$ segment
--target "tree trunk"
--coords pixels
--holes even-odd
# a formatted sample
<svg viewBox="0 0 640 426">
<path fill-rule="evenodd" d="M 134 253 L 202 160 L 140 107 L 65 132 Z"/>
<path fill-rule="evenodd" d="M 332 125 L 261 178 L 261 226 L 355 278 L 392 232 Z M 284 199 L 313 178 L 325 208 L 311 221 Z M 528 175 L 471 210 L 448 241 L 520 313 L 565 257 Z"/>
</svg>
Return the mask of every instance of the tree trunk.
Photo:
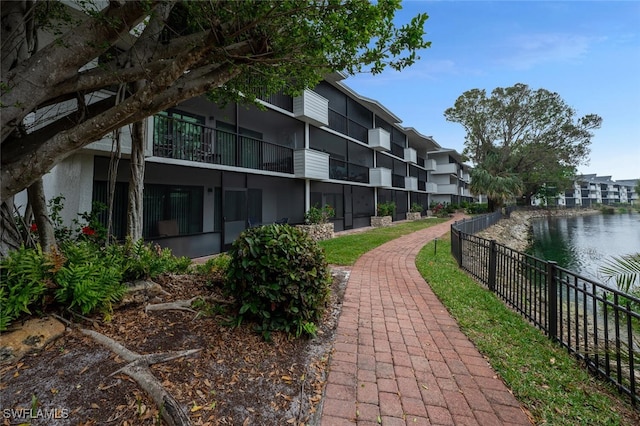
<svg viewBox="0 0 640 426">
<path fill-rule="evenodd" d="M 23 242 L 23 239 L 17 226 L 14 217 L 14 210 L 13 197 L 4 202 L 0 206 L 0 257 L 5 258 L 10 251 L 18 249 Z"/>
<path fill-rule="evenodd" d="M 56 247 L 56 242 L 53 224 L 50 219 L 45 196 L 42 177 L 27 188 L 28 200 L 33 212 L 35 223 L 36 223 L 41 246 L 43 250 L 47 252 Z"/>
<path fill-rule="evenodd" d="M 129 183 L 128 196 L 127 227 L 127 234 L 134 242 L 143 238 L 143 194 L 145 167 L 145 160 L 144 153 L 146 137 L 146 120 L 142 120 L 134 123 L 132 126 L 131 138 L 132 138 L 130 166 L 131 171 Z"/>
<path fill-rule="evenodd" d="M 487 207 L 489 212 L 493 212 L 495 211 L 497 207 L 496 204 L 496 200 L 492 198 L 488 197 L 487 200 Z"/>
</svg>

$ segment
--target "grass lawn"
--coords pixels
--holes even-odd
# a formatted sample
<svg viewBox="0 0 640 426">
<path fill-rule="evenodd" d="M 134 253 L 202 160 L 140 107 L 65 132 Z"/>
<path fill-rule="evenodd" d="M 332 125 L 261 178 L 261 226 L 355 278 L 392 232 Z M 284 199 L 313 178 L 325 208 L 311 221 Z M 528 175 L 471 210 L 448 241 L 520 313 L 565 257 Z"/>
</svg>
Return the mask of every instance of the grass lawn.
<svg viewBox="0 0 640 426">
<path fill-rule="evenodd" d="M 640 414 L 627 403 L 628 399 L 610 386 L 595 378 L 571 356 L 506 306 L 489 291 L 483 288 L 459 268 L 450 253 L 451 246 L 448 235 L 438 241 L 437 251 L 434 255 L 434 242 L 427 244 L 421 251 L 416 260 L 419 271 L 451 314 L 458 322 L 462 330 L 486 357 L 520 402 L 529 409 L 537 424 L 562 425 L 627 425 L 639 424 Z"/>
<path fill-rule="evenodd" d="M 429 218 L 415 221 L 407 222 L 387 227 L 378 228 L 368 231 L 360 233 L 341 236 L 332 239 L 319 242 L 320 246 L 325 249 L 327 260 L 329 264 L 342 265 L 352 265 L 363 254 L 370 250 L 398 237 L 445 222 L 449 219 L 435 218 Z"/>
</svg>

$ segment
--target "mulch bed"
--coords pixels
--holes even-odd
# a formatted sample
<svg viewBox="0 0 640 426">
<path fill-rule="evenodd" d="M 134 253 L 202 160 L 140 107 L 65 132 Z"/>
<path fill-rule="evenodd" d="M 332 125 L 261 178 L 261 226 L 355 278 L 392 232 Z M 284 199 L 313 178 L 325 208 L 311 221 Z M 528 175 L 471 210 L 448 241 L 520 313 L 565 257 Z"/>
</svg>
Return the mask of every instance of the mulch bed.
<svg viewBox="0 0 640 426">
<path fill-rule="evenodd" d="M 347 278 L 347 271 L 335 268 L 331 299 L 315 338 L 292 339 L 283 333 L 272 333 L 272 342 L 267 342 L 248 324 L 233 328 L 226 325 L 225 305 L 213 306 L 196 314 L 185 311 L 145 311 L 146 304 L 185 299 L 200 295 L 224 298 L 218 289 L 207 285 L 205 280 L 196 276 L 166 276 L 158 281 L 170 295 L 148 295 L 114 309 L 110 322 L 96 318 L 94 322 L 74 323 L 65 334 L 37 353 L 29 354 L 16 363 L 0 367 L 0 396 L 4 424 L 61 425 L 161 425 L 158 408 L 133 379 L 122 373 L 112 374 L 127 364 L 122 359 L 80 331 L 78 326 L 94 330 L 115 340 L 130 350 L 143 354 L 192 349 L 201 349 L 196 354 L 151 366 L 151 371 L 164 387 L 184 408 L 194 425 L 303 425 L 315 423 L 324 388 L 326 371 Z M 32 411 L 10 412 L 6 410 L 21 408 Z"/>
</svg>

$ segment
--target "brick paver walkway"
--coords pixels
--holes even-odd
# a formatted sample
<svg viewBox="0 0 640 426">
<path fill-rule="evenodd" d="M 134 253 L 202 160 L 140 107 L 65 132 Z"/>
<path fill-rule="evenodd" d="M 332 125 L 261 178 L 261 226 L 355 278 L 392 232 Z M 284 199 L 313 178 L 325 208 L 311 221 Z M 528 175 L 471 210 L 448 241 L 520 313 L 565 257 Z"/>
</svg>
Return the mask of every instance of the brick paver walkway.
<svg viewBox="0 0 640 426">
<path fill-rule="evenodd" d="M 475 347 L 462 332 L 416 269 L 415 258 L 419 250 L 429 241 L 446 233 L 451 221 L 391 241 L 363 255 L 352 268 L 345 295 L 329 368 L 321 419 L 321 426 L 360 425 L 489 425 L 532 425 L 518 402 Z"/>
</svg>

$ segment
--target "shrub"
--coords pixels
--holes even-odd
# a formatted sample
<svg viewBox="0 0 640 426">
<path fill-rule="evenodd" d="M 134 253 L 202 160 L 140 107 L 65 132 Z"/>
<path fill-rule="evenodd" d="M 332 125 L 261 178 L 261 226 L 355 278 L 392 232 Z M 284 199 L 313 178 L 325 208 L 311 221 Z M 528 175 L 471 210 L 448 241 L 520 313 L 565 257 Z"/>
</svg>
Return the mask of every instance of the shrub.
<svg viewBox="0 0 640 426">
<path fill-rule="evenodd" d="M 0 331 L 6 330 L 9 324 L 23 313 L 31 314 L 29 307 L 39 301 L 45 292 L 46 288 L 47 266 L 45 257 L 40 249 L 32 249 L 21 247 L 20 249 L 10 252 L 8 256 L 0 261 Z"/>
<path fill-rule="evenodd" d="M 421 213 L 423 209 L 421 204 L 417 203 L 412 203 L 410 210 L 411 212 L 418 213 L 418 212 Z"/>
<path fill-rule="evenodd" d="M 200 275 L 206 276 L 208 284 L 219 283 L 223 283 L 232 258 L 224 252 L 209 259 L 204 263 L 196 266 L 196 273 Z"/>
<path fill-rule="evenodd" d="M 467 214 L 483 214 L 488 212 L 488 205 L 485 203 L 469 203 L 465 209 Z"/>
<path fill-rule="evenodd" d="M 53 278 L 58 287 L 55 291 L 55 299 L 70 308 L 77 307 L 84 316 L 96 310 L 110 313 L 112 304 L 121 299 L 125 292 L 126 288 L 121 282 L 123 273 L 120 268 L 119 261 L 115 256 L 109 255 L 98 249 L 96 245 L 87 241 L 77 241 L 79 242 L 64 244 L 63 251 L 67 259 L 65 265 L 56 272 Z"/>
<path fill-rule="evenodd" d="M 142 240 L 134 242 L 129 238 L 121 245 L 111 245 L 107 247 L 106 252 L 114 257 L 116 261 L 120 262 L 123 273 L 123 281 L 133 281 L 154 278 L 164 273 L 185 273 L 191 264 L 191 260 L 186 257 L 182 257 L 176 258 L 168 248 L 161 248 L 158 244 L 146 243 Z"/>
<path fill-rule="evenodd" d="M 264 338 L 269 340 L 271 331 L 281 330 L 296 336 L 315 333 L 315 322 L 320 319 L 329 295 L 331 276 L 323 250 L 300 229 L 286 225 L 273 224 L 255 228 L 249 228 L 241 233 L 229 252 L 231 259 L 226 280 L 224 286 L 226 293 L 234 297 L 239 307 L 237 322 L 241 323 L 245 317 L 258 322 L 257 330 L 262 332 Z"/>
<path fill-rule="evenodd" d="M 129 240 L 123 245 L 114 244 L 107 247 L 100 247 L 100 241 L 93 238 L 81 238 L 77 240 L 68 240 L 60 244 L 60 251 L 55 250 L 49 253 L 43 253 L 39 246 L 35 248 L 23 248 L 10 252 L 8 256 L 0 262 L 0 331 L 5 330 L 10 323 L 22 314 L 31 314 L 30 308 L 38 304 L 43 308 L 55 301 L 64 306 L 77 311 L 84 315 L 97 311 L 109 314 L 113 303 L 119 301 L 124 294 L 126 288 L 122 281 L 153 278 L 165 272 L 186 273 L 191 264 L 191 259 L 184 257 L 176 257 L 167 249 L 140 241 L 133 243 Z"/>
<path fill-rule="evenodd" d="M 306 224 L 320 224 L 327 223 L 331 218 L 335 216 L 335 209 L 327 204 L 320 208 L 316 205 L 310 208 L 305 214 L 304 219 Z"/>
<path fill-rule="evenodd" d="M 377 206 L 377 215 L 380 216 L 393 216 L 395 211 L 396 207 L 395 203 L 391 201 L 383 203 L 379 203 Z"/>
</svg>

